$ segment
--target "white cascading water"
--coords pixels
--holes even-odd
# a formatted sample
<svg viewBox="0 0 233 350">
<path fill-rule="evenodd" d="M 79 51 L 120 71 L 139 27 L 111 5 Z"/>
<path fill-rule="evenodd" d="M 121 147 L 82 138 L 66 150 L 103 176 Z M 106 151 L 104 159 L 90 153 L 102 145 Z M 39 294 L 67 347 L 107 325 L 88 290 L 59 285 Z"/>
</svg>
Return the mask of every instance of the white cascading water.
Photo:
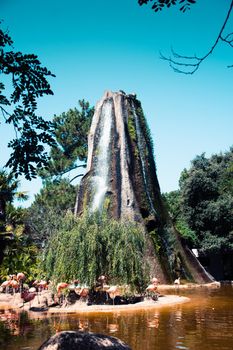
<svg viewBox="0 0 233 350">
<path fill-rule="evenodd" d="M 139 153 L 139 155 L 142 167 L 143 179 L 145 186 L 146 194 L 149 201 L 151 212 L 155 213 L 153 202 L 148 189 L 148 184 L 146 172 L 145 159 L 145 153 L 143 147 L 143 139 L 140 125 L 139 121 L 138 116 L 135 110 L 134 105 L 132 105 L 132 108 L 135 121 L 136 131 L 138 143 Z"/>
<path fill-rule="evenodd" d="M 107 100 L 102 107 L 100 119 L 100 127 L 101 133 L 99 141 L 97 145 L 98 156 L 97 157 L 96 170 L 95 175 L 93 178 L 94 196 L 92 205 L 91 210 L 93 211 L 102 209 L 104 198 L 106 193 L 108 189 L 109 167 L 109 156 L 110 152 L 109 152 L 111 132 L 112 120 L 112 103 Z"/>
</svg>

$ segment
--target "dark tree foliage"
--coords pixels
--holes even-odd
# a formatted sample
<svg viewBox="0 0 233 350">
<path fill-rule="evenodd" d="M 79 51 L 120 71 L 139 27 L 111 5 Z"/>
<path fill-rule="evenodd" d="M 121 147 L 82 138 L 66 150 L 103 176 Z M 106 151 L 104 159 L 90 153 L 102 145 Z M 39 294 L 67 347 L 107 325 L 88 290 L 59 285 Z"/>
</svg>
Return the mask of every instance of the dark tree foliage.
<svg viewBox="0 0 233 350">
<path fill-rule="evenodd" d="M 163 193 L 162 195 L 165 203 L 169 212 L 169 214 L 174 223 L 181 214 L 180 199 L 180 191 L 178 190 L 176 191 L 172 191 L 168 193 Z"/>
<path fill-rule="evenodd" d="M 173 223 L 191 248 L 198 248 L 203 252 L 209 252 L 222 250 L 233 251 L 233 153 L 233 148 L 230 151 L 223 154 L 216 154 L 208 159 L 204 154 L 197 156 L 191 163 L 190 170 L 184 169 L 180 178 L 180 190 L 164 193 L 163 198 L 168 209 Z"/>
<path fill-rule="evenodd" d="M 0 29 L 0 73 L 10 78 L 10 82 L 12 85 L 12 92 L 6 95 L 4 83 L 0 82 L 0 108 L 4 121 L 13 126 L 16 135 L 14 139 L 9 142 L 8 146 L 12 148 L 12 152 L 6 166 L 10 167 L 16 176 L 23 174 L 29 180 L 36 176 L 36 168 L 40 168 L 47 164 L 48 157 L 44 147 L 45 144 L 53 145 L 52 128 L 53 124 L 36 115 L 37 99 L 44 95 L 52 95 L 53 93 L 47 80 L 47 77 L 54 76 L 47 68 L 41 66 L 37 56 L 33 54 L 23 54 L 20 52 L 14 52 L 12 46 L 13 42 L 8 33 Z"/>
<path fill-rule="evenodd" d="M 201 244 L 201 249 L 204 251 L 219 249 L 233 249 L 233 159 L 233 147 L 230 151 L 223 154 L 214 155 L 208 159 L 204 154 L 198 156 L 192 161 L 191 168 L 184 171 L 180 182 L 181 192 L 181 210 L 184 218 L 189 226 L 197 235 Z"/>
<path fill-rule="evenodd" d="M 187 221 L 184 216 L 182 209 L 181 203 L 182 199 L 180 190 L 176 190 L 178 191 L 172 191 L 168 193 L 164 193 L 163 195 L 163 199 L 174 225 L 181 235 L 186 241 L 190 248 L 194 248 L 199 244 L 197 236 L 194 230 L 191 229 L 188 224 Z"/>
<path fill-rule="evenodd" d="M 0 232 L 2 229 L 5 231 L 3 228 L 5 226 L 7 218 L 7 205 L 11 204 L 14 200 L 16 198 L 20 200 L 24 200 L 28 199 L 28 196 L 24 193 L 26 192 L 18 192 L 19 182 L 19 181 L 15 179 L 15 177 L 13 173 L 9 173 L 9 174 L 4 170 L 0 170 Z"/>
<path fill-rule="evenodd" d="M 179 10 L 183 12 L 190 9 L 190 6 L 196 3 L 197 0 L 138 0 L 139 6 L 153 2 L 151 3 L 153 3 L 151 7 L 155 12 L 161 11 L 163 9 L 167 7 L 168 8 L 172 6 L 177 5 L 179 6 Z"/>
<path fill-rule="evenodd" d="M 23 192 L 18 192 L 19 181 L 15 179 L 14 174 L 12 173 L 7 174 L 7 172 L 3 170 L 0 170 L 0 264 L 3 258 L 3 254 L 6 247 L 13 238 L 16 225 L 22 224 L 23 210 L 19 209 L 14 209 L 12 204 L 14 199 L 17 198 L 25 201 L 29 197 Z"/>
<path fill-rule="evenodd" d="M 11 239 L 5 240 L 4 255 L 2 254 L 3 260 L 0 265 L 0 275 L 2 280 L 11 274 L 19 272 L 23 272 L 31 279 L 36 276 L 37 270 L 36 264 L 38 255 L 38 249 L 33 243 L 28 234 L 28 229 L 25 224 L 26 218 L 26 214 L 27 210 L 21 207 L 16 208 L 9 202 L 6 207 L 6 230 L 13 232 Z"/>
<path fill-rule="evenodd" d="M 30 237 L 39 245 L 43 245 L 43 242 L 47 240 L 52 234 L 58 230 L 64 217 L 68 211 L 73 212 L 77 188 L 70 184 L 68 180 L 63 179 L 60 181 L 55 181 L 53 182 L 47 181 L 44 185 L 39 194 L 35 195 L 35 200 L 31 206 L 27 211 L 26 223 L 30 231 Z"/>
<path fill-rule="evenodd" d="M 50 160 L 46 169 L 39 172 L 39 174 L 43 179 L 60 180 L 63 175 L 79 167 L 85 167 L 86 163 L 88 147 L 87 143 L 88 139 L 88 134 L 92 118 L 94 112 L 94 108 L 90 107 L 89 103 L 84 100 L 79 101 L 80 110 L 75 108 L 54 117 L 53 121 L 54 127 L 54 132 L 56 143 L 52 147 L 50 153 Z"/>
</svg>

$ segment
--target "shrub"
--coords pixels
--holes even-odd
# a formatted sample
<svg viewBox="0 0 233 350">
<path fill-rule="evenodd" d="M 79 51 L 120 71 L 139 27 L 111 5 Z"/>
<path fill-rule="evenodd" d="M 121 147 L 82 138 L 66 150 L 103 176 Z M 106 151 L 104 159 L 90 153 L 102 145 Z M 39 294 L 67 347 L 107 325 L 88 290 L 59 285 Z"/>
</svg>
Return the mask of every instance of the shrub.
<svg viewBox="0 0 233 350">
<path fill-rule="evenodd" d="M 129 284 L 139 289 L 144 288 L 146 281 L 147 270 L 146 265 L 143 260 L 145 245 L 144 230 L 138 225 L 131 222 L 122 222 L 112 219 L 108 219 L 106 215 L 97 213 L 90 215 L 86 213 L 81 217 L 75 218 L 70 212 L 64 220 L 61 229 L 57 233 L 52 236 L 44 253 L 43 267 L 46 272 L 48 278 L 59 281 L 69 281 L 75 278 L 79 278 L 84 283 L 91 285 L 95 282 L 99 275 L 103 274 L 107 275 L 112 283 L 125 284 Z"/>
</svg>

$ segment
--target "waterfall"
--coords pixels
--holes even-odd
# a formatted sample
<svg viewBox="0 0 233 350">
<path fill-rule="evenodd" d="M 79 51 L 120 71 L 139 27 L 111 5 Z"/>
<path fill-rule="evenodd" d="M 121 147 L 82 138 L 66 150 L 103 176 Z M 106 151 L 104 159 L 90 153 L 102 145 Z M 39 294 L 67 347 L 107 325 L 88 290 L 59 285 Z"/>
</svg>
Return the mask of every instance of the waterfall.
<svg viewBox="0 0 233 350">
<path fill-rule="evenodd" d="M 92 211 L 99 210 L 102 208 L 103 203 L 105 195 L 108 189 L 109 162 L 110 161 L 109 157 L 110 153 L 110 141 L 112 121 L 112 104 L 110 101 L 106 101 L 103 105 L 100 118 L 100 128 L 99 126 L 100 133 L 100 137 L 98 142 L 97 149 L 98 155 L 97 153 L 96 168 L 95 175 L 92 182 L 94 189 L 94 196 L 91 209 Z"/>
<path fill-rule="evenodd" d="M 143 137 L 139 120 L 137 113 L 136 113 L 134 105 L 132 103 L 132 108 L 135 121 L 136 130 L 137 138 L 137 142 L 139 150 L 139 156 L 142 167 L 143 181 L 145 186 L 146 194 L 149 202 L 151 213 L 152 211 L 155 215 L 156 213 L 151 196 L 148 189 L 148 177 L 146 173 L 145 156 L 145 154 L 143 144 Z"/>
</svg>

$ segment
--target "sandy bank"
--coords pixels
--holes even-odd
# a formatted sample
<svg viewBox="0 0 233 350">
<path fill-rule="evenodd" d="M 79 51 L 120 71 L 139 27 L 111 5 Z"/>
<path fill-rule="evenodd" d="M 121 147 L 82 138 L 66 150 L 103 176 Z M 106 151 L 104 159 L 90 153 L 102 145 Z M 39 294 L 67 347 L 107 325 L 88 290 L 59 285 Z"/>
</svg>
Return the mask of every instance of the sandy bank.
<svg viewBox="0 0 233 350">
<path fill-rule="evenodd" d="M 46 314 L 67 313 L 78 313 L 76 314 L 85 313 L 101 313 L 124 312 L 137 311 L 141 310 L 150 309 L 154 309 L 167 306 L 171 306 L 177 304 L 188 302 L 190 299 L 186 297 L 175 295 L 169 295 L 165 296 L 159 297 L 157 301 L 150 300 L 146 300 L 135 304 L 119 305 L 93 305 L 87 306 L 85 302 L 78 301 L 74 304 L 63 307 L 55 306 L 47 309 L 49 310 L 42 312 Z M 4 294 L 0 294 L 0 309 L 6 309 L 23 310 L 31 312 L 29 309 L 31 307 L 39 308 L 41 304 L 38 304 L 37 300 L 30 304 L 28 303 L 23 304 L 19 294 L 14 296 Z M 32 312 L 34 314 L 38 314 L 38 312 Z"/>
<path fill-rule="evenodd" d="M 51 308 L 47 311 L 50 313 L 60 313 L 58 312 L 65 313 L 99 313 L 126 312 L 143 310 L 148 309 L 154 309 L 166 306 L 171 306 L 177 304 L 188 302 L 190 299 L 186 297 L 174 295 L 169 295 L 167 296 L 159 297 L 157 301 L 150 300 L 146 300 L 135 304 L 121 305 L 94 305 L 88 306 L 84 303 L 76 303 L 73 305 L 66 307 L 55 308 Z"/>
</svg>

